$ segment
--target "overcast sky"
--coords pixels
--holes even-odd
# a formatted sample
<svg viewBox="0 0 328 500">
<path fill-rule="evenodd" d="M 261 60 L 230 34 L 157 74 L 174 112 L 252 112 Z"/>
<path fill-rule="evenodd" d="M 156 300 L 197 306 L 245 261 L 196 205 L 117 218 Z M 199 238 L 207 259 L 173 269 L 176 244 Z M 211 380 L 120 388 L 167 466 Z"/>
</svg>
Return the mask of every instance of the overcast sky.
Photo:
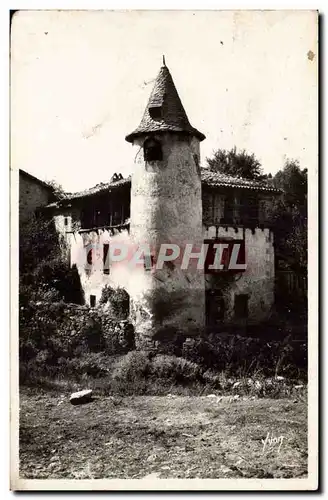
<svg viewBox="0 0 328 500">
<path fill-rule="evenodd" d="M 12 28 L 11 133 L 12 142 L 11 161 L 12 169 L 21 168 L 44 180 L 54 179 L 71 192 L 109 180 L 114 171 L 126 175 L 132 172 L 135 155 L 134 148 L 123 138 L 139 124 L 156 76 L 162 63 L 163 53 L 191 123 L 207 136 L 201 144 L 202 163 L 216 148 L 244 148 L 258 157 L 265 171 L 274 173 L 282 167 L 286 158 L 297 158 L 304 168 L 315 169 L 317 160 L 317 66 L 316 13 L 303 11 L 250 12 L 240 11 L 136 11 L 132 12 L 88 11 L 34 11 L 15 14 Z"/>
</svg>

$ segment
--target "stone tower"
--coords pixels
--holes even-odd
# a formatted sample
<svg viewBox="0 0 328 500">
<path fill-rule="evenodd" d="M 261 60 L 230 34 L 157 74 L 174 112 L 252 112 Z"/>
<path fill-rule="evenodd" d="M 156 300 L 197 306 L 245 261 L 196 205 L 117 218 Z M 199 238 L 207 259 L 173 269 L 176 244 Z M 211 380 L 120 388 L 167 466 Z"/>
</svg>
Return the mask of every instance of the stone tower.
<svg viewBox="0 0 328 500">
<path fill-rule="evenodd" d="M 145 250 L 144 254 L 145 260 L 144 264 L 131 268 L 130 288 L 130 308 L 131 318 L 135 326 L 137 345 L 142 346 L 152 345 L 156 342 L 176 342 L 176 335 L 189 336 L 197 335 L 204 326 L 205 310 L 205 298 L 204 269 L 197 269 L 197 260 L 192 259 L 186 269 L 182 269 L 182 260 L 186 244 L 193 244 L 192 251 L 199 252 L 203 241 L 202 228 L 202 204 L 200 170 L 200 152 L 199 143 L 206 138 L 201 132 L 191 126 L 169 71 L 163 57 L 163 64 L 157 77 L 147 106 L 140 124 L 132 133 L 126 136 L 126 140 L 136 146 L 135 166 L 132 173 L 130 236 L 134 247 L 141 245 Z M 161 246 L 173 244 L 179 246 L 180 254 L 174 261 L 164 262 L 162 267 L 158 263 L 158 253 Z M 151 255 L 146 255 L 149 247 Z"/>
</svg>

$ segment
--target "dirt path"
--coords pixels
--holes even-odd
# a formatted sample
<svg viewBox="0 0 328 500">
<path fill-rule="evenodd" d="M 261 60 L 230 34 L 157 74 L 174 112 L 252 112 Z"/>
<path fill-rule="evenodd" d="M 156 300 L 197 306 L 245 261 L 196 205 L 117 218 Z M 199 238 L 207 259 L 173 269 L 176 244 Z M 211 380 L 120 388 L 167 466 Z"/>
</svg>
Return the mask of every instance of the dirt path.
<svg viewBox="0 0 328 500">
<path fill-rule="evenodd" d="M 21 395 L 20 426 L 20 476 L 27 478 L 65 478 L 69 479 L 140 478 L 150 475 L 162 478 L 251 478 L 276 478 L 305 477 L 307 473 L 307 437 L 306 404 L 301 401 L 261 399 L 257 400 L 208 397 L 153 397 L 99 398 L 86 405 L 73 407 L 66 396 L 43 395 L 37 396 L 24 391 Z M 269 439 L 281 437 L 278 443 Z"/>
</svg>

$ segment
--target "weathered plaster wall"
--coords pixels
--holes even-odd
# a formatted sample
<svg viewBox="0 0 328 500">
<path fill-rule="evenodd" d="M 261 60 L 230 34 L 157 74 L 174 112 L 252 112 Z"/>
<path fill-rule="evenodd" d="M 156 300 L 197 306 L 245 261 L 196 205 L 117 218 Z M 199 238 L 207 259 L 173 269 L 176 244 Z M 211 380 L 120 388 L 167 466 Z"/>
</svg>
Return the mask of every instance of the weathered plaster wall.
<svg viewBox="0 0 328 500">
<path fill-rule="evenodd" d="M 234 308 L 235 298 L 236 294 L 249 294 L 248 307 L 248 323 L 257 323 L 268 318 L 272 310 L 274 303 L 274 283 L 275 279 L 273 233 L 268 229 L 263 229 L 256 228 L 255 230 L 239 228 L 227 228 L 216 226 L 211 226 L 207 228 L 204 226 L 204 239 L 220 238 L 245 239 L 246 262 L 247 266 L 246 271 L 236 274 L 224 294 L 225 304 L 225 312 L 224 323 L 233 323 L 244 322 L 235 318 Z M 215 288 L 215 280 L 210 275 L 206 275 L 206 289 Z"/>
<path fill-rule="evenodd" d="M 67 232 L 72 230 L 72 218 L 70 214 L 59 214 L 54 217 L 55 225 L 57 232 L 58 232 L 63 235 L 66 235 L 66 231 Z M 65 225 L 65 219 L 67 223 Z"/>
<path fill-rule="evenodd" d="M 142 332 L 154 332 L 163 327 L 172 327 L 181 328 L 181 324 L 193 327 L 192 318 L 205 314 L 205 303 L 201 300 L 202 293 L 199 282 L 195 278 L 195 268 L 187 273 L 177 266 L 173 268 L 164 265 L 163 270 L 145 270 L 143 265 L 129 267 L 127 258 L 123 263 L 113 263 L 110 268 L 110 274 L 104 274 L 103 265 L 103 245 L 108 242 L 111 246 L 116 242 L 126 244 L 131 253 L 135 248 L 127 229 L 120 232 L 118 230 L 108 231 L 98 230 L 98 232 L 74 233 L 68 234 L 68 242 L 70 246 L 71 265 L 76 264 L 81 278 L 81 282 L 85 295 L 86 303 L 90 305 L 90 295 L 95 295 L 98 304 L 104 286 L 108 284 L 113 287 L 125 287 L 132 299 L 132 317 L 141 323 Z M 274 260 L 273 233 L 268 229 L 260 229 L 226 228 L 218 226 L 203 227 L 203 239 L 225 238 L 232 239 L 245 239 L 247 268 L 245 272 L 236 274 L 224 292 L 225 306 L 224 324 L 243 322 L 235 318 L 234 306 L 236 294 L 249 294 L 248 306 L 249 314 L 247 321 L 251 323 L 257 323 L 269 317 L 274 303 Z M 208 290 L 219 286 L 215 279 L 206 274 L 204 287 Z M 94 245 L 91 270 L 87 263 L 87 251 Z M 191 289 L 196 284 L 197 289 Z"/>
<path fill-rule="evenodd" d="M 162 144 L 163 161 L 145 162 L 143 155 L 143 139 L 135 140 L 135 145 L 139 148 L 132 177 L 131 196 L 131 241 L 136 244 L 146 243 L 156 250 L 161 243 L 176 243 L 183 249 L 186 243 L 192 243 L 196 247 L 202 244 L 202 210 L 200 173 L 198 165 L 199 155 L 199 140 L 172 134 L 162 134 L 156 137 Z M 205 288 L 203 272 L 194 268 L 185 270 L 173 264 L 164 266 L 162 270 L 147 271 L 141 267 L 132 271 L 130 289 L 133 319 L 137 335 L 140 339 L 159 338 L 160 334 L 171 329 L 176 331 L 186 329 L 190 334 L 204 326 Z"/>
<path fill-rule="evenodd" d="M 79 207 L 70 205 L 71 206 L 64 206 L 59 208 L 54 211 L 53 215 L 56 229 L 61 235 L 66 236 L 68 232 L 80 230 L 81 226 L 81 211 Z"/>
<path fill-rule="evenodd" d="M 62 255 L 62 258 L 67 259 L 67 261 L 71 262 L 72 243 L 71 234 L 73 230 L 77 231 L 80 227 L 80 210 L 75 207 L 61 207 L 60 209 L 56 209 L 53 217 L 56 229 L 61 238 L 60 239 Z"/>
<path fill-rule="evenodd" d="M 32 216 L 36 209 L 40 208 L 48 204 L 51 191 L 46 187 L 30 179 L 24 175 L 19 175 L 19 213 L 20 223 L 28 219 Z"/>
</svg>

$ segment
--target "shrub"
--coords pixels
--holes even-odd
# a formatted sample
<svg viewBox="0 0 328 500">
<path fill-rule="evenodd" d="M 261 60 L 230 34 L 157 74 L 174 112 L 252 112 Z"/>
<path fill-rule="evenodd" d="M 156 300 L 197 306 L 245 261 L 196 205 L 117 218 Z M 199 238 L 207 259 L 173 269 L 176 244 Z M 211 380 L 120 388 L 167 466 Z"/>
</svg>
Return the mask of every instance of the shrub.
<svg viewBox="0 0 328 500">
<path fill-rule="evenodd" d="M 102 319 L 103 319 L 102 323 L 103 333 L 105 341 L 105 348 L 106 352 L 110 355 L 120 354 L 124 354 L 135 349 L 135 341 L 134 330 L 133 325 L 125 321 L 118 323 L 112 320 L 113 319 L 107 320 L 103 315 Z"/>
<path fill-rule="evenodd" d="M 113 368 L 112 376 L 113 380 L 119 380 L 120 382 L 127 383 L 133 382 L 136 378 L 145 378 L 149 375 L 150 371 L 150 357 L 148 353 L 141 351 L 131 351 L 117 361 Z"/>
<path fill-rule="evenodd" d="M 268 341 L 257 338 L 242 337 L 237 335 L 224 336 L 219 334 L 208 339 L 198 338 L 185 343 L 182 350 L 182 356 L 187 359 L 199 365 L 205 370 L 209 369 L 218 372 L 224 371 L 229 375 L 237 375 L 243 377 L 260 370 L 266 376 L 284 375 L 293 378 L 306 378 L 307 374 L 307 343 L 293 342 L 288 338 L 281 342 Z"/>
<path fill-rule="evenodd" d="M 151 362 L 151 377 L 170 381 L 179 384 L 187 384 L 202 380 L 202 372 L 200 366 L 183 358 L 165 355 L 158 355 L 153 358 Z"/>
<path fill-rule="evenodd" d="M 107 377 L 111 369 L 112 361 L 105 353 L 88 353 L 76 358 L 61 358 L 58 360 L 59 372 L 66 375 L 77 379 L 81 379 L 81 377 L 90 376 L 96 378 Z"/>
<path fill-rule="evenodd" d="M 53 219 L 47 219 L 40 216 L 34 217 L 20 224 L 19 254 L 20 286 L 20 305 L 27 305 L 30 300 L 39 301 L 56 301 L 63 300 L 68 303 L 84 304 L 84 296 L 80 281 L 80 277 L 76 266 L 70 267 L 69 263 L 67 243 L 57 233 Z"/>
<path fill-rule="evenodd" d="M 123 394 L 161 394 L 166 393 L 174 387 L 181 386 L 190 386 L 191 388 L 196 384 L 204 384 L 201 368 L 196 364 L 184 359 L 173 356 L 163 355 L 159 355 L 155 356 L 148 352 L 140 351 L 132 351 L 118 360 L 114 365 L 111 377 L 111 391 Z"/>
</svg>

